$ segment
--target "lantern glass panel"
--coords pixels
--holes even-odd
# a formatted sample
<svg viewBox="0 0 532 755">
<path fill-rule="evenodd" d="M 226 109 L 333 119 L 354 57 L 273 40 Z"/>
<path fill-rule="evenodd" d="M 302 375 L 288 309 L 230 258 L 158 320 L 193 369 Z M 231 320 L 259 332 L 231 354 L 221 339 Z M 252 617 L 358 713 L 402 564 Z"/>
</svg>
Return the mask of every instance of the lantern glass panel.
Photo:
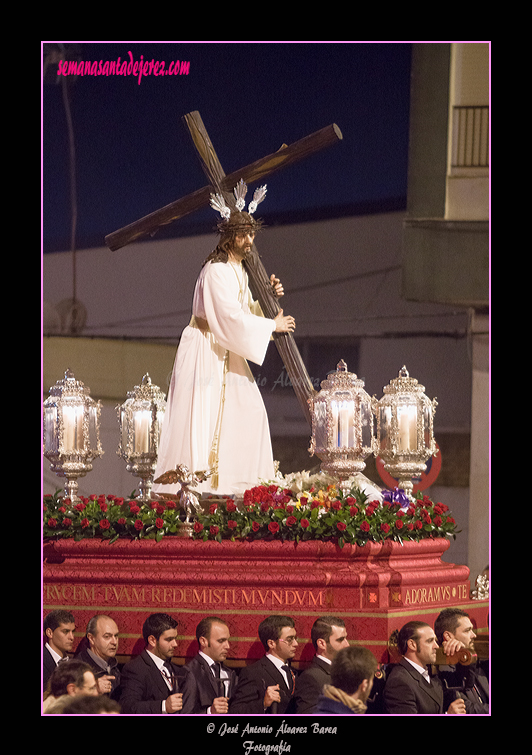
<svg viewBox="0 0 532 755">
<path fill-rule="evenodd" d="M 134 410 L 134 451 L 137 453 L 149 453 L 151 447 L 150 438 L 150 434 L 152 419 L 152 413 L 149 402 L 141 402 L 138 409 Z"/>
<path fill-rule="evenodd" d="M 380 415 L 379 419 L 380 423 L 380 444 L 379 451 L 386 450 L 391 447 L 391 423 L 392 411 L 390 406 L 380 406 L 379 411 Z"/>
<path fill-rule="evenodd" d="M 333 439 L 335 439 L 335 445 L 339 448 L 354 447 L 354 434 L 353 430 L 354 420 L 354 403 L 349 392 L 335 392 L 331 401 L 331 409 L 333 421 Z"/>
<path fill-rule="evenodd" d="M 45 432 L 45 451 L 51 453 L 58 453 L 59 449 L 58 444 L 57 419 L 57 406 L 49 406 L 45 408 L 44 428 Z"/>
<path fill-rule="evenodd" d="M 430 405 L 425 405 L 423 409 L 424 428 L 424 444 L 425 448 L 431 448 L 431 426 L 432 410 Z"/>
<path fill-rule="evenodd" d="M 397 408 L 398 434 L 398 447 L 399 451 L 408 451 L 417 450 L 417 406 L 410 404 L 399 404 Z"/>
<path fill-rule="evenodd" d="M 84 431 L 83 427 L 84 405 L 63 405 L 62 409 L 63 425 L 63 447 L 65 452 L 75 452 L 83 450 L 84 444 Z"/>
<path fill-rule="evenodd" d="M 314 407 L 315 435 L 315 443 L 317 448 L 324 449 L 328 447 L 327 416 L 327 404 L 323 401 L 316 401 Z"/>
<path fill-rule="evenodd" d="M 367 448 L 371 448 L 372 444 L 372 411 L 370 403 L 361 403 L 361 442 L 363 447 Z"/>
<path fill-rule="evenodd" d="M 89 406 L 89 443 L 91 449 L 96 448 L 97 444 L 97 429 L 98 415 L 97 406 Z"/>
</svg>

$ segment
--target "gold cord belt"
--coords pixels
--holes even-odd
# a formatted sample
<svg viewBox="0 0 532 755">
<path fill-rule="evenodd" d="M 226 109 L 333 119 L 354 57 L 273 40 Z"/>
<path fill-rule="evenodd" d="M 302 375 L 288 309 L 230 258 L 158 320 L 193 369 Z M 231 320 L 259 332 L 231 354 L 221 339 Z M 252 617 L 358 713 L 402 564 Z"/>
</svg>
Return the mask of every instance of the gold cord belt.
<svg viewBox="0 0 532 755">
<path fill-rule="evenodd" d="M 189 325 L 190 327 L 194 327 L 204 332 L 210 332 L 210 329 L 207 320 L 196 316 L 192 315 Z"/>
</svg>

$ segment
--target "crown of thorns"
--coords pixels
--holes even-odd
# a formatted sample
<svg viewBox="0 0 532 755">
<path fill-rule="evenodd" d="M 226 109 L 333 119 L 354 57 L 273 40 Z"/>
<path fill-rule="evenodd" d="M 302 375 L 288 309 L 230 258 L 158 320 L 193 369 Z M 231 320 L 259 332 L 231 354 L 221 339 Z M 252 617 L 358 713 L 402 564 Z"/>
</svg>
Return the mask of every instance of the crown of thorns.
<svg viewBox="0 0 532 755">
<path fill-rule="evenodd" d="M 250 202 L 246 213 L 244 211 L 247 186 L 241 178 L 233 191 L 236 201 L 236 212 L 228 207 L 222 194 L 219 193 L 210 195 L 210 206 L 220 214 L 222 219 L 218 224 L 217 228 L 220 233 L 236 232 L 250 228 L 254 231 L 259 230 L 263 225 L 261 220 L 257 220 L 252 217 L 256 210 L 258 205 L 265 197 L 267 189 L 266 185 L 255 190 L 252 201 Z"/>
</svg>

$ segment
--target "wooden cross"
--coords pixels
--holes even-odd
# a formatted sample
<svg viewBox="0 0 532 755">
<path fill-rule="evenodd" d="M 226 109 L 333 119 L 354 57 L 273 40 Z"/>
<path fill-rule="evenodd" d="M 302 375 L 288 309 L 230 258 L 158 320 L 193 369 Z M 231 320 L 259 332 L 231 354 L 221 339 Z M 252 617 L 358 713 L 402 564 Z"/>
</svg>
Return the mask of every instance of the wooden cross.
<svg viewBox="0 0 532 755">
<path fill-rule="evenodd" d="M 148 234 L 153 235 L 157 229 L 209 204 L 211 193 L 221 193 L 229 207 L 235 208 L 234 188 L 241 178 L 248 185 L 263 179 L 275 172 L 338 142 L 343 136 L 335 124 L 324 128 L 288 146 L 283 144 L 280 150 L 228 175 L 223 170 L 199 113 L 195 111 L 182 117 L 191 137 L 209 185 L 172 203 L 105 237 L 106 245 L 114 251 Z M 292 335 L 274 333 L 274 340 L 307 422 L 311 425 L 308 399 L 315 391 Z M 258 301 L 265 316 L 274 319 L 279 310 L 279 305 L 272 291 L 271 283 L 253 243 L 252 252 L 245 264 L 253 297 Z"/>
</svg>

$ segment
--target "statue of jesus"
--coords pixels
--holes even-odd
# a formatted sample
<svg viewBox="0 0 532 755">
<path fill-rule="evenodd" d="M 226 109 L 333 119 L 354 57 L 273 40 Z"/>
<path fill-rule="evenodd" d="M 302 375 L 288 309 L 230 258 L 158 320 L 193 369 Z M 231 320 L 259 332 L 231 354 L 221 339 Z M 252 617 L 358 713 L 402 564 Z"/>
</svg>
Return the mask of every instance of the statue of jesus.
<svg viewBox="0 0 532 755">
<path fill-rule="evenodd" d="M 268 420 L 264 403 L 246 360 L 262 365 L 273 333 L 289 333 L 295 330 L 295 320 L 280 310 L 274 319 L 265 318 L 258 303 L 253 300 L 243 262 L 251 250 L 255 233 L 261 228 L 261 221 L 252 217 L 265 192 L 265 187 L 257 190 L 247 212 L 243 211 L 243 197 L 247 188 L 241 181 L 235 190 L 237 209 L 229 210 L 220 194 L 211 198 L 211 205 L 223 215 L 218 227 L 220 235 L 219 243 L 203 265 L 195 287 L 192 319 L 182 334 L 176 356 L 167 399 L 167 406 L 161 432 L 155 480 L 178 465 L 184 464 L 192 471 L 205 470 L 211 474 L 198 488 L 198 492 L 214 492 L 219 495 L 239 495 L 262 480 L 272 479 L 275 473 Z M 179 492 L 179 486 L 155 484 L 152 489 L 155 494 L 174 495 Z M 275 297 L 285 293 L 279 279 L 272 275 L 270 280 Z"/>
</svg>

